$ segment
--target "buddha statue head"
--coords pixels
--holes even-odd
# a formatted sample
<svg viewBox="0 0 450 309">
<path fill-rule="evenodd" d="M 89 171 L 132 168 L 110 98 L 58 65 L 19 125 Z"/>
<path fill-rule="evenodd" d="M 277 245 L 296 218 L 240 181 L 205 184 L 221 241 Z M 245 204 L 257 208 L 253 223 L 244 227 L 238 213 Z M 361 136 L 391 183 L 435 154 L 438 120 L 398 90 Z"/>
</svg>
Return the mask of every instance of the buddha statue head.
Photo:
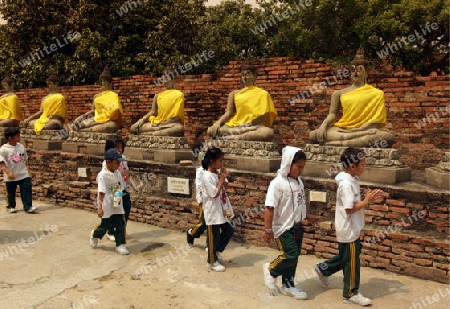
<svg viewBox="0 0 450 309">
<path fill-rule="evenodd" d="M 357 52 L 355 57 L 351 63 L 351 77 L 350 77 L 353 84 L 358 85 L 362 85 L 367 83 L 367 79 L 368 75 L 366 70 L 367 62 L 364 58 L 364 52 L 363 48 L 360 47 Z"/>
<path fill-rule="evenodd" d="M 14 81 L 10 75 L 11 74 L 7 74 L 2 80 L 1 83 L 3 88 L 6 92 L 10 92 L 14 90 L 13 89 Z"/>
<path fill-rule="evenodd" d="M 176 82 L 176 77 L 173 66 L 169 65 L 164 69 L 162 77 L 163 76 L 169 77 L 166 79 L 164 79 L 164 85 L 166 89 L 173 89 Z"/>
<path fill-rule="evenodd" d="M 102 91 L 111 90 L 112 82 L 112 76 L 109 68 L 107 64 L 104 69 L 99 78 L 99 83 L 100 81 Z"/>
<path fill-rule="evenodd" d="M 256 81 L 257 75 L 257 70 L 255 66 L 251 65 L 243 65 L 241 68 L 241 81 L 244 87 L 253 86 L 254 86 Z"/>
<path fill-rule="evenodd" d="M 49 77 L 46 80 L 47 85 L 49 88 L 51 93 L 57 91 L 58 86 L 59 84 L 59 80 L 58 76 L 54 73 L 50 73 Z"/>
</svg>

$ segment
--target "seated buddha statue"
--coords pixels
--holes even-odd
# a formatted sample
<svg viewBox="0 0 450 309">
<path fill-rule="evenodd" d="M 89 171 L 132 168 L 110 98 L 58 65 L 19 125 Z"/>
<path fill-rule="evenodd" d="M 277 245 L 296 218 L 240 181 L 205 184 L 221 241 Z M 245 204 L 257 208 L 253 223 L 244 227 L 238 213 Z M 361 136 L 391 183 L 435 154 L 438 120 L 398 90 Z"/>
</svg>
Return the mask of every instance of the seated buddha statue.
<svg viewBox="0 0 450 309">
<path fill-rule="evenodd" d="M 355 58 L 351 63 L 351 76 L 352 86 L 336 91 L 332 94 L 329 113 L 318 129 L 310 132 L 309 139 L 313 142 L 332 146 L 355 147 L 370 147 L 379 143 L 391 147 L 394 142 L 395 135 L 382 129 L 387 124 L 387 115 L 383 91 L 372 86 L 367 83 L 368 74 L 365 67 L 366 61 L 364 60 L 363 51 L 359 49 Z M 335 121 L 339 111 L 342 106 L 342 116 L 336 123 Z"/>
<path fill-rule="evenodd" d="M 6 93 L 0 97 L 0 127 L 19 127 L 20 120 L 22 119 L 22 115 L 20 103 L 18 96 L 14 93 L 14 81 L 9 74 L 1 81 L 2 87 Z"/>
<path fill-rule="evenodd" d="M 112 91 L 112 77 L 107 65 L 99 78 L 102 92 L 95 95 L 93 103 L 93 109 L 75 119 L 72 125 L 73 130 L 85 132 L 110 133 L 116 133 L 118 129 L 120 129 L 122 125 L 123 113 L 122 106 L 120 102 L 118 94 Z"/>
<path fill-rule="evenodd" d="M 40 135 L 43 130 L 58 130 L 62 129 L 67 115 L 67 110 L 65 97 L 59 93 L 59 78 L 54 74 L 50 74 L 46 81 L 50 93 L 42 99 L 39 112 L 36 113 L 27 118 L 23 123 L 25 128 L 31 128 L 35 130 L 36 135 Z"/>
<path fill-rule="evenodd" d="M 242 67 L 241 72 L 241 80 L 244 88 L 237 90 L 231 92 L 228 97 L 227 107 L 225 113 L 207 130 L 207 134 L 212 137 L 218 136 L 227 139 L 254 141 L 272 141 L 274 133 L 271 127 L 276 118 L 277 114 L 272 100 L 268 92 L 256 86 L 257 71 L 255 67 L 247 65 Z"/>
<path fill-rule="evenodd" d="M 184 136 L 184 95 L 181 91 L 174 89 L 175 85 L 175 78 L 164 81 L 165 91 L 155 95 L 150 112 L 148 113 L 129 128 L 133 134 L 140 134 L 160 136 L 170 136 L 177 137 Z M 172 69 L 168 67 L 163 74 L 169 76 Z"/>
</svg>

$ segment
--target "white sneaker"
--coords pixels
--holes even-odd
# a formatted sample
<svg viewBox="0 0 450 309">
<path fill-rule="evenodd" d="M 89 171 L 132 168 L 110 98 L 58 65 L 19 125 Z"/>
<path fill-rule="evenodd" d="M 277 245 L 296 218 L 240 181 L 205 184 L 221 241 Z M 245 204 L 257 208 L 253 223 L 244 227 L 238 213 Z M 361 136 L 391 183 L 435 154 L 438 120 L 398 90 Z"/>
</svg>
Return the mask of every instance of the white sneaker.
<svg viewBox="0 0 450 309">
<path fill-rule="evenodd" d="M 314 269 L 318 276 L 318 278 L 322 284 L 322 285 L 327 286 L 329 286 L 329 281 L 327 276 L 323 275 L 319 267 L 319 264 L 316 264 L 314 267 Z"/>
<path fill-rule="evenodd" d="M 276 278 L 270 275 L 269 267 L 270 263 L 267 263 L 263 264 L 263 269 L 264 281 L 267 288 L 269 289 L 271 297 L 272 296 L 277 296 L 278 294 L 278 289 L 276 283 Z"/>
<path fill-rule="evenodd" d="M 226 268 L 217 261 L 211 264 L 209 263 L 206 265 L 212 270 L 217 272 L 221 272 L 225 271 Z"/>
<path fill-rule="evenodd" d="M 299 300 L 303 300 L 307 299 L 307 294 L 299 289 L 295 287 L 292 287 L 288 288 L 284 286 L 283 285 L 281 290 L 284 295 L 294 297 L 294 298 Z"/>
<path fill-rule="evenodd" d="M 14 208 L 8 208 L 7 212 L 8 211 L 10 213 L 17 213 L 17 210 Z"/>
<path fill-rule="evenodd" d="M 31 208 L 27 210 L 27 213 L 35 213 L 37 209 L 37 207 L 33 207 L 35 206 L 31 207 Z"/>
<path fill-rule="evenodd" d="M 94 230 L 92 230 L 90 240 L 90 244 L 92 248 L 96 248 L 98 244 L 98 238 L 94 238 L 93 236 Z"/>
<path fill-rule="evenodd" d="M 118 245 L 120 246 L 116 247 L 116 251 L 120 253 L 122 255 L 128 255 L 129 253 L 129 252 L 124 244 L 121 244 L 123 245 Z"/>
<path fill-rule="evenodd" d="M 357 293 L 359 294 L 354 295 L 350 298 L 346 299 L 343 300 L 344 303 L 349 304 L 357 304 L 361 306 L 367 306 L 372 305 L 372 303 L 371 299 L 368 298 L 363 296 L 361 293 Z"/>
<path fill-rule="evenodd" d="M 108 240 L 115 242 L 115 236 L 107 233 L 105 235 Z"/>
</svg>

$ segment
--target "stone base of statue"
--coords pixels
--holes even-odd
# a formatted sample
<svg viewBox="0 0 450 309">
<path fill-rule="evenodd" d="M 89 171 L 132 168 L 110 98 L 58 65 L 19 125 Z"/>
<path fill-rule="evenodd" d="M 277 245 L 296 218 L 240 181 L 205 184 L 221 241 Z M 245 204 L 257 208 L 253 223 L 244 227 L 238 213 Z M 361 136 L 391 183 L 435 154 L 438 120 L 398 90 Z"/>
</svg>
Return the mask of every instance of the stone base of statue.
<svg viewBox="0 0 450 309">
<path fill-rule="evenodd" d="M 411 168 L 407 167 L 402 161 L 396 149 L 390 148 L 363 148 L 366 154 L 366 163 L 364 172 L 361 177 L 361 181 L 390 185 L 411 180 Z M 340 160 L 340 156 L 347 147 L 342 147 L 326 146 L 315 144 L 307 144 L 304 149 L 307 157 L 307 162 L 304 170 L 301 176 L 311 177 L 330 178 L 334 178 L 336 174 L 343 170 Z"/>
<path fill-rule="evenodd" d="M 62 145 L 62 151 L 65 152 L 77 153 L 81 153 L 89 155 L 104 156 L 105 150 L 105 144 L 107 139 L 115 140 L 120 138 L 119 133 L 106 133 L 84 132 L 70 131 L 67 139 Z"/>
<path fill-rule="evenodd" d="M 62 145 L 64 141 L 68 136 L 68 131 L 64 129 L 60 130 L 42 130 L 40 135 L 36 135 L 34 129 L 21 129 L 21 137 L 22 143 L 26 145 L 27 148 L 32 148 L 38 150 L 62 150 Z"/>
<path fill-rule="evenodd" d="M 212 146 L 220 148 L 225 154 L 224 166 L 228 168 L 254 172 L 265 173 L 275 172 L 279 169 L 281 161 L 281 156 L 277 144 L 272 142 L 250 141 L 219 139 L 209 139 L 204 142 L 203 146 L 202 153 L 206 152 L 208 148 Z"/>
<path fill-rule="evenodd" d="M 127 146 L 124 153 L 128 160 L 148 160 L 172 164 L 178 163 L 182 160 L 193 160 L 193 154 L 185 137 L 176 137 L 162 136 L 144 135 L 146 134 L 137 135 L 131 134 L 127 142 Z"/>
<path fill-rule="evenodd" d="M 428 184 L 438 188 L 449 190 L 450 188 L 450 152 L 445 152 L 443 159 L 439 163 L 438 167 L 426 168 L 425 171 L 425 182 Z"/>
</svg>

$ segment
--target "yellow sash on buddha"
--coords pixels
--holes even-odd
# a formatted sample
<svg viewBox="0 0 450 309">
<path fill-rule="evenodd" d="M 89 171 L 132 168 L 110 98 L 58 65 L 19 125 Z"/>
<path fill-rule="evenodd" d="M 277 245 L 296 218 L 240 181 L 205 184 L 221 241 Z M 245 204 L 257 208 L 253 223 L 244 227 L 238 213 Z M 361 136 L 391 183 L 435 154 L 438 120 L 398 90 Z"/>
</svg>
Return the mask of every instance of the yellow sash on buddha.
<svg viewBox="0 0 450 309">
<path fill-rule="evenodd" d="M 157 124 L 162 123 L 168 120 L 177 116 L 181 119 L 181 124 L 184 124 L 184 95 L 181 91 L 174 89 L 166 90 L 162 92 L 157 95 L 157 116 L 149 116 L 149 122 L 153 124 Z"/>
<path fill-rule="evenodd" d="M 56 93 L 58 94 L 53 94 L 46 97 L 42 100 L 41 105 L 43 112 L 39 119 L 36 120 L 34 124 L 34 128 L 36 135 L 40 135 L 41 132 L 45 126 L 48 121 L 50 116 L 61 116 L 64 120 L 67 116 L 67 111 L 65 98 L 62 94 Z"/>
<path fill-rule="evenodd" d="M 277 114 L 272 100 L 268 92 L 255 86 L 249 86 L 236 93 L 234 97 L 234 101 L 236 110 L 236 113 L 233 118 L 226 122 L 226 125 L 230 127 L 235 127 L 250 123 L 257 118 L 263 115 L 267 114 L 264 124 L 267 127 L 271 127 L 276 118 Z"/>
<path fill-rule="evenodd" d="M 11 95 L 0 98 L 0 120 L 9 119 L 14 119 L 18 121 L 22 120 L 22 115 L 20 103 L 19 99 L 16 94 L 11 94 Z"/>
<path fill-rule="evenodd" d="M 340 102 L 343 108 L 343 115 L 341 119 L 333 125 L 335 126 L 347 129 L 358 128 L 365 124 L 372 123 L 377 123 L 383 126 L 387 123 L 386 111 L 384 97 L 384 93 L 385 92 L 367 84 L 362 87 L 344 94 L 340 98 Z"/>
<path fill-rule="evenodd" d="M 122 106 L 120 102 L 118 94 L 110 90 L 106 90 L 96 96 L 94 100 L 94 108 L 95 110 L 94 121 L 100 123 L 104 123 L 110 121 L 117 121 L 119 128 L 122 124 L 122 120 L 123 114 Z"/>
</svg>

